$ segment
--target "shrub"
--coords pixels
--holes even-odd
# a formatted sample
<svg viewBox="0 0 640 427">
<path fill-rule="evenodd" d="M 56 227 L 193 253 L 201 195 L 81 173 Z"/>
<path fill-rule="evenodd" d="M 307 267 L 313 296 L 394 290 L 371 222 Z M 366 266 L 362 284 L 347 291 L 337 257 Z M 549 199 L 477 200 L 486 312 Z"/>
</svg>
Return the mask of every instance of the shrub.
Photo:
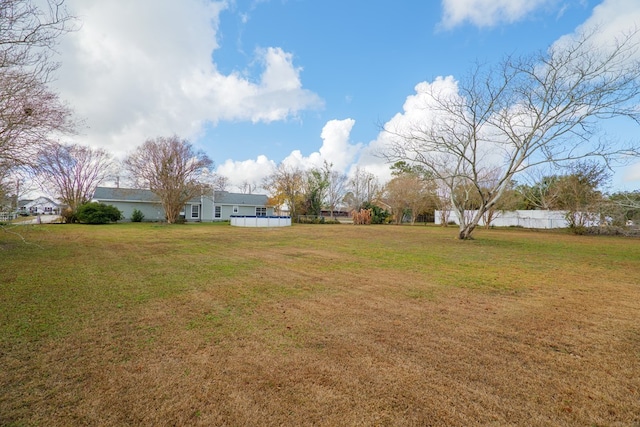
<svg viewBox="0 0 640 427">
<path fill-rule="evenodd" d="M 115 222 L 122 219 L 122 212 L 112 205 L 107 205 L 103 203 L 92 202 L 81 205 L 78 209 L 76 215 L 78 221 L 82 223 L 93 224 L 105 224 L 109 222 Z"/>
<path fill-rule="evenodd" d="M 140 210 L 136 209 L 134 209 L 131 215 L 131 218 L 130 218 L 132 222 L 142 222 L 144 219 L 144 215 Z"/>
<path fill-rule="evenodd" d="M 322 216 L 304 215 L 302 215 L 298 217 L 298 221 L 297 222 L 301 224 L 339 224 L 340 222 L 334 219 L 335 220 L 328 219 Z"/>
<path fill-rule="evenodd" d="M 382 208 L 376 205 L 369 202 L 362 203 L 362 209 L 371 209 L 371 224 L 381 224 L 388 223 L 387 218 L 390 217 L 390 213 Z"/>
<path fill-rule="evenodd" d="M 71 208 L 67 207 L 62 210 L 61 215 L 63 222 L 69 224 L 77 222 L 77 213 L 72 210 Z"/>
</svg>

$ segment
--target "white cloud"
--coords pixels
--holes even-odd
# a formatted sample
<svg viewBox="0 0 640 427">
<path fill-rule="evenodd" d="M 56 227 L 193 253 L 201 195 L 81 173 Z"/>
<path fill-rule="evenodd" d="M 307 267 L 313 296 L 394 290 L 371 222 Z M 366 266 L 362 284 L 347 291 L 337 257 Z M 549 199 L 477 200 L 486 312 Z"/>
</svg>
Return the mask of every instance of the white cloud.
<svg viewBox="0 0 640 427">
<path fill-rule="evenodd" d="M 591 16 L 581 25 L 577 28 L 575 33 L 566 35 L 558 40 L 556 44 L 568 43 L 577 33 L 583 31 L 589 33 L 592 29 L 598 28 L 592 43 L 602 46 L 611 46 L 613 41 L 626 33 L 640 29 L 640 3 L 636 0 L 605 0 L 594 8 Z M 613 186 L 628 189 L 637 189 L 640 185 L 640 163 L 636 163 L 629 166 L 617 169 L 613 177 Z M 636 52 L 635 57 L 629 59 L 640 61 L 640 52 Z M 635 42 L 640 43 L 640 34 L 636 34 Z M 633 131 L 630 137 L 634 137 L 637 132 Z"/>
<path fill-rule="evenodd" d="M 516 22 L 522 19 L 528 14 L 546 5 L 557 2 L 555 0 L 442 0 L 443 13 L 443 17 L 440 25 L 446 29 L 450 29 L 465 22 L 468 22 L 479 27 L 491 27 L 503 22 L 510 23 Z"/>
<path fill-rule="evenodd" d="M 253 81 L 237 72 L 226 75 L 219 72 L 214 62 L 220 13 L 228 7 L 225 1 L 184 0 L 179 2 L 168 0 L 109 0 L 68 0 L 68 9 L 81 20 L 81 29 L 66 36 L 60 49 L 62 65 L 56 85 L 61 94 L 75 109 L 78 117 L 85 119 L 87 128 L 82 130 L 82 139 L 92 145 L 105 147 L 116 154 L 122 154 L 151 137 L 175 133 L 188 139 L 198 136 L 206 122 L 216 123 L 221 120 L 237 120 L 259 122 L 283 120 L 296 115 L 303 110 L 322 107 L 322 101 L 316 94 L 303 88 L 300 76 L 301 68 L 294 66 L 292 54 L 273 47 L 256 50 L 256 60 L 263 65 L 262 74 Z"/>
<path fill-rule="evenodd" d="M 635 182 L 635 189 L 640 189 L 640 162 L 635 163 L 623 169 L 622 177 L 622 181 L 626 184 Z"/>
<path fill-rule="evenodd" d="M 323 128 L 320 136 L 323 142 L 319 150 L 305 157 L 299 150 L 295 150 L 282 161 L 292 167 L 296 167 L 306 170 L 315 167 L 322 167 L 325 161 L 333 165 L 333 169 L 343 172 L 352 164 L 361 149 L 362 144 L 353 144 L 349 142 L 350 137 L 350 133 L 355 123 L 354 119 L 346 119 L 342 120 L 331 120 L 327 122 Z"/>
<path fill-rule="evenodd" d="M 415 93 L 407 97 L 403 105 L 403 111 L 397 114 L 384 124 L 384 128 L 399 134 L 418 127 L 426 127 L 439 117 L 431 107 L 434 103 L 431 93 L 438 93 L 456 95 L 458 88 L 456 80 L 451 76 L 446 77 L 438 77 L 432 82 L 420 82 L 415 87 Z M 367 147 L 363 148 L 356 166 L 365 169 L 378 177 L 381 182 L 386 182 L 392 177 L 388 161 L 383 157 L 383 153 L 387 151 L 392 143 L 393 135 L 382 130 L 375 140 L 371 141 Z"/>
<path fill-rule="evenodd" d="M 242 161 L 238 161 L 228 160 L 216 168 L 216 173 L 229 179 L 229 186 L 228 191 L 237 191 L 246 183 L 260 187 L 263 179 L 271 173 L 276 164 L 273 160 L 269 160 L 266 156 L 260 155 L 254 161 L 253 159 Z"/>
<path fill-rule="evenodd" d="M 349 141 L 351 131 L 356 122 L 352 118 L 342 120 L 331 120 L 325 124 L 320 135 L 323 142 L 319 150 L 305 157 L 300 150 L 293 150 L 282 162 L 288 166 L 308 170 L 315 167 L 322 167 L 325 161 L 333 165 L 334 169 L 345 173 L 353 163 L 362 148 L 362 144 L 353 144 Z M 236 161 L 228 160 L 217 168 L 217 173 L 230 179 L 231 187 L 239 187 L 244 182 L 255 183 L 259 185 L 264 177 L 268 176 L 277 165 L 273 160 L 269 160 L 266 156 L 259 156 L 256 160 Z"/>
<path fill-rule="evenodd" d="M 605 44 L 609 44 L 624 32 L 633 31 L 639 28 L 640 24 L 640 3 L 636 0 L 605 0 L 594 8 L 591 16 L 581 25 L 575 30 L 589 32 L 592 28 L 597 28 L 597 34 L 596 41 Z M 575 34 L 568 34 L 557 41 L 556 43 L 562 43 Z"/>
<path fill-rule="evenodd" d="M 479 26 L 495 25 L 499 21 L 511 22 L 521 18 L 527 13 L 550 2 L 545 0 L 530 1 L 510 0 L 442 0 L 445 11 L 444 25 L 451 27 L 467 20 Z M 594 8 L 592 16 L 576 30 L 588 30 L 597 25 L 598 31 L 595 42 L 600 44 L 609 43 L 622 32 L 637 29 L 640 24 L 640 3 L 636 0 L 604 0 L 601 4 Z M 415 93 L 406 98 L 402 112 L 398 113 L 385 124 L 385 128 L 400 131 L 427 125 L 437 119 L 430 108 L 431 98 L 429 94 L 432 91 L 457 94 L 457 84 L 453 76 L 439 77 L 432 82 L 421 82 L 415 86 Z M 390 177 L 389 164 L 380 156 L 390 144 L 391 135 L 382 132 L 362 150 L 357 165 L 379 176 L 382 182 Z M 617 185 L 637 185 L 640 180 L 640 162 L 624 168 L 620 168 L 614 177 Z M 485 151 L 485 160 L 488 164 L 500 162 L 501 152 L 488 145 Z M 561 44 L 574 34 L 570 34 L 556 41 Z M 635 59 L 640 61 L 640 51 Z"/>
</svg>

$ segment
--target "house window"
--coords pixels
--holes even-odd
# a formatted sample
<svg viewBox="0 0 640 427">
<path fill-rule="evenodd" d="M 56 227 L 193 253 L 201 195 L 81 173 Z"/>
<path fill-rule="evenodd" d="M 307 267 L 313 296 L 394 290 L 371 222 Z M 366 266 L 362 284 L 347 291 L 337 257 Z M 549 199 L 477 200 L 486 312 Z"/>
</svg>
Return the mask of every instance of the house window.
<svg viewBox="0 0 640 427">
<path fill-rule="evenodd" d="M 199 205 L 191 205 L 191 218 L 199 218 Z"/>
<path fill-rule="evenodd" d="M 261 217 L 265 217 L 266 215 L 266 207 L 256 207 L 256 216 Z"/>
<path fill-rule="evenodd" d="M 238 206 L 233 206 L 233 213 L 236 214 L 240 211 L 239 210 Z"/>
<path fill-rule="evenodd" d="M 221 218 L 221 207 L 219 206 L 215 206 L 215 218 Z"/>
</svg>

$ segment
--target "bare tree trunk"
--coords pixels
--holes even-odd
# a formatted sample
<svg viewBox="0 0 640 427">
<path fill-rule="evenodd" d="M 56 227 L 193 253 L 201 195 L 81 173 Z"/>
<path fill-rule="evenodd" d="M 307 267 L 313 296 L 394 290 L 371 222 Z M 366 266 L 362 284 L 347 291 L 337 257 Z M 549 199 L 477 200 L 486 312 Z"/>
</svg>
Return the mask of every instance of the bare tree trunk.
<svg viewBox="0 0 640 427">
<path fill-rule="evenodd" d="M 473 231 L 476 227 L 476 224 L 472 223 L 470 223 L 463 226 L 461 225 L 458 236 L 458 239 L 463 240 L 471 240 L 472 238 L 471 236 Z"/>
<path fill-rule="evenodd" d="M 456 213 L 458 216 L 460 225 L 458 238 L 461 240 L 470 240 L 472 239 L 471 235 L 472 233 L 478 225 L 483 216 L 489 209 L 486 205 L 480 207 L 473 216 L 470 220 L 466 215 L 466 211 L 463 209 L 456 209 Z"/>
</svg>

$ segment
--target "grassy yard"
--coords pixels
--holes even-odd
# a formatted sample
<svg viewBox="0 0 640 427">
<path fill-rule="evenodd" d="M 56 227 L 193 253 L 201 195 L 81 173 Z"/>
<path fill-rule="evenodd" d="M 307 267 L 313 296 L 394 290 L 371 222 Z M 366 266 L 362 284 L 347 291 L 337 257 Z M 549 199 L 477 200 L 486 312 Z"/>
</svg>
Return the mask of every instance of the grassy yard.
<svg viewBox="0 0 640 427">
<path fill-rule="evenodd" d="M 0 230 L 0 426 L 140 425 L 265 426 L 285 425 L 344 426 L 509 425 L 552 426 L 640 426 L 640 240 L 517 230 L 479 230 L 474 241 L 455 241 L 456 230 L 431 227 L 313 225 L 276 229 L 247 229 L 211 224 L 168 226 L 156 224 L 121 224 L 102 226 L 62 225 L 24 226 L 22 233 L 29 244 Z"/>
</svg>

